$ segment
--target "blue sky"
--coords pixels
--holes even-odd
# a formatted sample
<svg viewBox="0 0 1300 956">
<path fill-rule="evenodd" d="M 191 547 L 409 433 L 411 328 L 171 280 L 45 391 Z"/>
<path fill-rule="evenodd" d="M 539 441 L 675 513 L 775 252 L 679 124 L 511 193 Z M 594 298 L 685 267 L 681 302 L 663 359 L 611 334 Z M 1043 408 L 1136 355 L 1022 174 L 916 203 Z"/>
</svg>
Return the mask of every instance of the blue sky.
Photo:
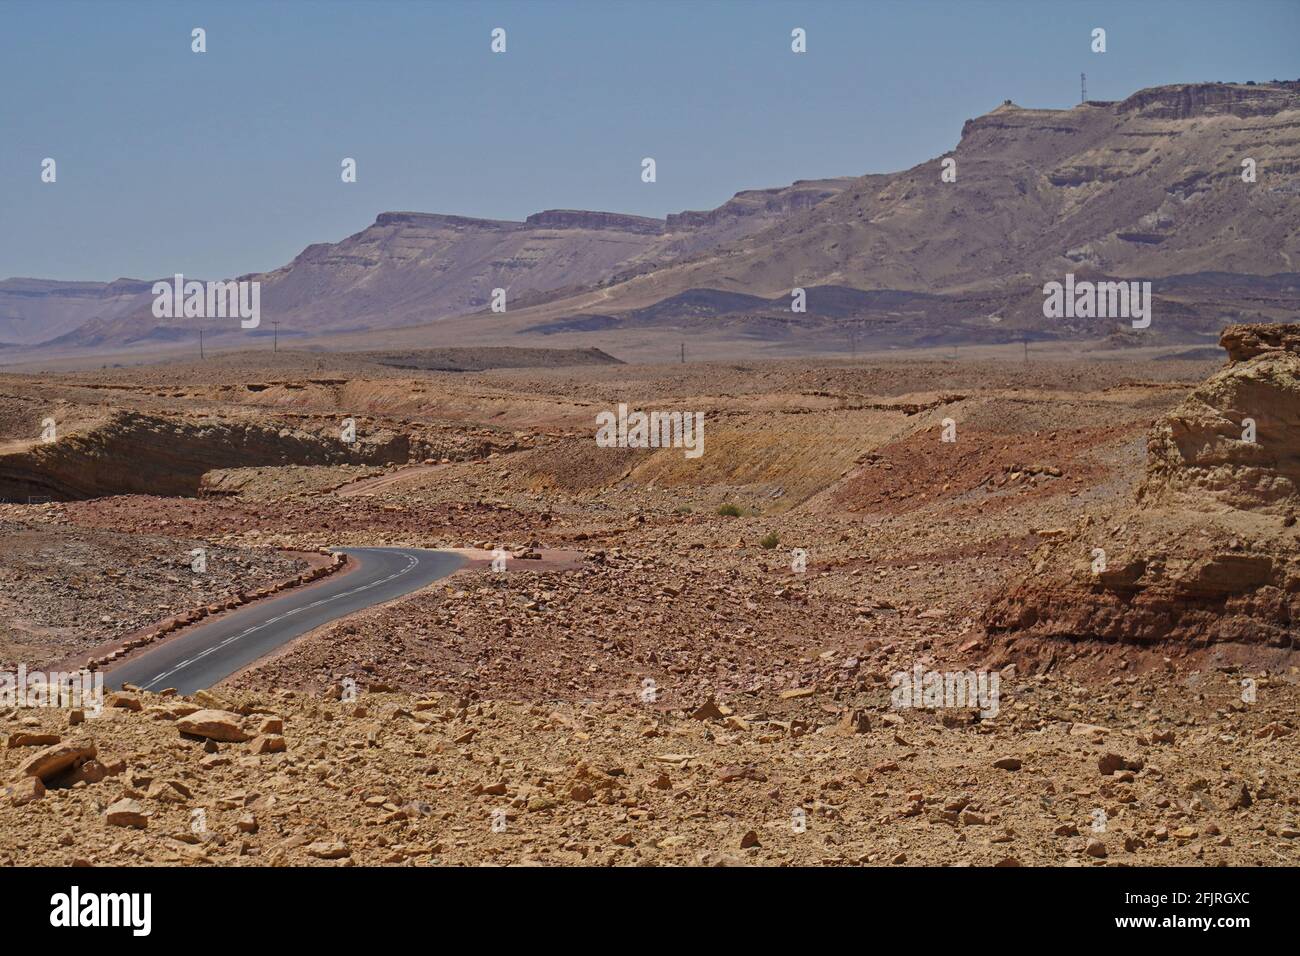
<svg viewBox="0 0 1300 956">
<path fill-rule="evenodd" d="M 493 2 L 442 0 L 153 2 L 0 0 L 0 275 L 71 279 L 151 278 L 178 272 L 215 278 L 279 267 L 312 242 L 335 241 L 370 224 L 381 210 L 411 210 L 516 219 L 545 208 L 603 209 L 655 216 L 716 206 L 740 189 L 782 185 L 797 179 L 898 170 L 936 156 L 955 145 L 963 122 L 1010 99 L 1025 107 L 1068 107 L 1078 101 L 1079 72 L 1087 71 L 1090 98 L 1117 100 L 1144 86 L 1191 81 L 1300 77 L 1300 0 L 1066 2 L 978 0 L 775 2 L 640 0 Z M 807 29 L 808 54 L 790 52 L 790 30 Z M 358 160 L 358 183 L 340 182 L 342 158 Z M 191 53 L 190 30 L 207 29 L 208 53 Z M 490 30 L 507 29 L 507 53 L 490 53 Z M 641 183 L 639 162 L 656 158 L 658 182 Z M 58 162 L 58 183 L 39 182 L 44 157 Z M 1090 52 L 1090 31 L 1107 29 L 1107 53 Z"/>
</svg>

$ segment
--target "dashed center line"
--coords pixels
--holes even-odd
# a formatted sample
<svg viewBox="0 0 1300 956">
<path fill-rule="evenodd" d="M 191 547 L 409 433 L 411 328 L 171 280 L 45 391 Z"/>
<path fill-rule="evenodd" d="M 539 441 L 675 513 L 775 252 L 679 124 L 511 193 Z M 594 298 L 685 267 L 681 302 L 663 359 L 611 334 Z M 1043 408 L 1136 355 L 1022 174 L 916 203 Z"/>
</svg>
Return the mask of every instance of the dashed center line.
<svg viewBox="0 0 1300 956">
<path fill-rule="evenodd" d="M 419 565 L 419 556 L 406 552 L 400 552 L 408 559 L 406 566 L 388 576 L 331 596 L 317 600 L 309 604 L 296 607 L 229 637 L 207 648 L 198 654 L 181 662 L 174 667 L 157 675 L 141 688 L 148 690 L 213 653 L 233 643 L 301 612 L 323 606 L 339 599 L 357 594 L 388 583 L 407 574 Z M 355 549 L 361 551 L 370 549 Z"/>
</svg>

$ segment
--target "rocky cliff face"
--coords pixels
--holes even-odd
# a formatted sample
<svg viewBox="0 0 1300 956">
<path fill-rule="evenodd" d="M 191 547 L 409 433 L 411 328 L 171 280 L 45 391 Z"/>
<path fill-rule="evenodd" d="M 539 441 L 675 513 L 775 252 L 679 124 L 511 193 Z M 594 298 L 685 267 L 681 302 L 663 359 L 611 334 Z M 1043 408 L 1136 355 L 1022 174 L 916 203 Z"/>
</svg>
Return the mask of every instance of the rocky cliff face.
<svg viewBox="0 0 1300 956">
<path fill-rule="evenodd" d="M 1297 539 L 1296 510 L 1300 505 L 1300 325 L 1234 326 L 1225 331 L 1222 343 L 1233 361 L 1154 425 L 1148 440 L 1148 469 L 1131 508 L 1110 521 L 1086 524 L 1036 552 L 1030 571 L 994 600 L 984 618 L 990 632 L 1138 643 L 1167 642 L 1186 645 L 1223 642 L 1294 648 L 1300 616 L 1300 543 Z M 1242 438 L 1245 418 L 1255 419 L 1254 442 Z"/>
<path fill-rule="evenodd" d="M 303 335 L 334 331 L 379 330 L 488 310 L 494 288 L 507 289 L 507 309 L 560 290 L 603 284 L 623 275 L 646 271 L 761 229 L 835 194 L 838 181 L 829 180 L 739 195 L 714 213 L 684 214 L 668 232 L 664 220 L 610 212 L 554 209 L 535 213 L 522 222 L 414 212 L 383 212 L 370 227 L 337 243 L 312 244 L 282 269 L 248 277 L 261 282 L 262 331 L 273 321 L 280 323 L 280 334 Z M 214 341 L 239 335 L 238 324 L 184 320 L 159 321 L 151 315 L 152 295 L 105 308 L 83 297 L 62 296 L 20 329 L 15 326 L 9 340 L 19 344 L 46 342 L 65 350 L 155 343 L 196 335 L 200 324 Z M 8 283 L 0 283 L 0 344 L 6 341 L 3 307 Z"/>
<path fill-rule="evenodd" d="M 524 223 L 527 227 L 547 229 L 572 229 L 601 230 L 608 229 L 643 235 L 660 235 L 664 230 L 664 220 L 609 212 L 595 212 L 579 210 L 548 210 L 528 216 Z"/>
<path fill-rule="evenodd" d="M 1300 81 L 1259 84 L 1210 83 L 1173 85 L 1150 88 L 1138 92 L 1116 105 L 1119 113 L 1138 113 L 1153 118 L 1182 120 L 1200 116 L 1232 115 L 1237 117 L 1268 116 L 1294 109 L 1295 96 L 1300 90 Z"/>
<path fill-rule="evenodd" d="M 855 180 L 850 177 L 824 180 L 798 181 L 786 188 L 741 191 L 717 209 L 702 211 L 686 211 L 666 216 L 666 228 L 671 232 L 724 227 L 739 221 L 759 217 L 781 216 L 794 212 L 802 212 L 839 193 Z"/>
<path fill-rule="evenodd" d="M 695 289 L 721 289 L 766 297 L 789 293 L 790 288 L 831 285 L 937 293 L 1006 292 L 1031 310 L 1030 334 L 1055 335 L 1061 328 L 1041 316 L 1042 283 L 1071 274 L 1143 279 L 1225 273 L 1263 277 L 1295 272 L 1300 262 L 1300 189 L 1295 182 L 1300 163 L 1300 84 L 1185 84 L 1144 90 L 1119 103 L 1090 102 L 1067 109 L 1025 109 L 1008 102 L 966 124 L 952 154 L 955 181 L 943 181 L 941 158 L 892 174 L 862 176 L 806 211 L 795 211 L 770 227 L 610 287 L 596 300 L 547 303 L 546 312 L 568 317 L 595 310 L 611 316 Z M 1153 321 L 1152 336 L 1180 328 L 1179 305 L 1166 305 Z M 1254 181 L 1243 181 L 1244 161 L 1253 159 Z M 547 316 L 537 315 L 522 327 L 535 326 Z"/>
<path fill-rule="evenodd" d="M 1195 390 L 1179 407 L 1156 423 L 1148 442 L 1148 470 L 1137 500 L 1147 505 L 1164 504 L 1198 509 L 1217 506 L 1285 513 L 1300 509 L 1300 326 L 1236 326 L 1225 329 L 1221 341 L 1232 363 Z"/>
</svg>

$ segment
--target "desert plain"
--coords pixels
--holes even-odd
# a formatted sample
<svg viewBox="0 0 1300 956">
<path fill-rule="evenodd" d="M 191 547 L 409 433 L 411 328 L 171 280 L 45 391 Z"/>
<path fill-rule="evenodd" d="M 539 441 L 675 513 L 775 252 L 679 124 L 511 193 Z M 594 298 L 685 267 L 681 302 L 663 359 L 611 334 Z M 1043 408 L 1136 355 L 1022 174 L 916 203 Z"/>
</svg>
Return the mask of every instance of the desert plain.
<svg viewBox="0 0 1300 956">
<path fill-rule="evenodd" d="M 0 709 L 0 864 L 95 865 L 1295 865 L 1300 859 L 1300 775 L 1294 759 L 1300 698 L 1291 615 L 1299 612 L 1300 351 L 1291 325 L 1229 328 L 1217 357 L 1012 348 L 827 358 L 625 364 L 599 350 L 234 351 L 196 360 L 0 377 L 0 662 L 6 668 L 111 667 L 149 649 L 150 627 L 224 609 L 294 589 L 338 547 L 395 546 L 458 550 L 469 563 L 431 586 L 314 629 L 209 689 L 190 694 L 110 688 L 101 715 L 21 705 Z M 595 416 L 618 407 L 703 413 L 704 453 L 598 446 Z M 997 700 L 899 699 L 899 684 L 924 674 L 980 676 Z M 1241 440 L 1242 416 L 1255 420 L 1257 440 Z M 51 418 L 58 440 L 37 437 Z"/>
</svg>

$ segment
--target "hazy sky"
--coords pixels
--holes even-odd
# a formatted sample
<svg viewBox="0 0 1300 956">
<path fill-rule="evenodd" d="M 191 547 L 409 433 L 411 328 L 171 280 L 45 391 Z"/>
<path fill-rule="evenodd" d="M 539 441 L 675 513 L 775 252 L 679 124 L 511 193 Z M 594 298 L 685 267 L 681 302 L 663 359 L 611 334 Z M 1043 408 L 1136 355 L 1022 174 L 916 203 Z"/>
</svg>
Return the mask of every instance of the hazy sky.
<svg viewBox="0 0 1300 956">
<path fill-rule="evenodd" d="M 784 185 L 796 179 L 903 169 L 953 148 L 964 122 L 1009 98 L 1026 107 L 1069 107 L 1079 100 L 1079 72 L 1087 71 L 1090 99 L 1119 99 L 1142 87 L 1188 81 L 1300 77 L 1300 0 L 1140 3 L 967 0 L 780 2 L 709 0 L 470 2 L 438 0 L 152 2 L 0 0 L 0 275 L 71 279 L 153 278 L 178 272 L 213 278 L 278 268 L 312 242 L 336 241 L 369 225 L 381 210 L 411 210 L 516 219 L 546 208 L 588 208 L 652 215 L 717 206 L 740 189 Z M 206 28 L 208 53 L 191 53 L 191 28 Z M 792 28 L 807 29 L 808 53 L 790 52 Z M 358 183 L 340 182 L 342 158 L 358 161 Z M 1107 53 L 1090 52 L 1092 28 L 1107 29 Z M 57 184 L 39 181 L 44 157 L 57 160 Z M 507 53 L 490 52 L 490 31 L 507 30 Z M 640 162 L 656 158 L 658 182 L 642 183 Z"/>
</svg>

